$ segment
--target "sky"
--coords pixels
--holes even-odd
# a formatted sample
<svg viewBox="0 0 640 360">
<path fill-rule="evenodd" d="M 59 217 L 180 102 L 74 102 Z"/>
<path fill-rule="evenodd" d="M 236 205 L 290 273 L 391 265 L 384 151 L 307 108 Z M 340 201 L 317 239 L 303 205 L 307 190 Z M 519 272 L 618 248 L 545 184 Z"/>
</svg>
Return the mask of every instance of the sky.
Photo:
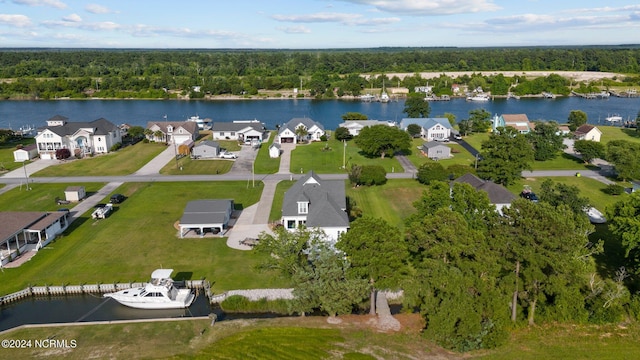
<svg viewBox="0 0 640 360">
<path fill-rule="evenodd" d="M 599 45 L 640 44 L 640 5 L 638 1 L 616 0 L 607 1 L 577 0 L 275 0 L 102 0 L 94 1 L 56 0 L 0 0 L 0 47 L 109 48 L 126 48 L 289 49 L 360 48 L 385 47 L 450 47 Z"/>
</svg>

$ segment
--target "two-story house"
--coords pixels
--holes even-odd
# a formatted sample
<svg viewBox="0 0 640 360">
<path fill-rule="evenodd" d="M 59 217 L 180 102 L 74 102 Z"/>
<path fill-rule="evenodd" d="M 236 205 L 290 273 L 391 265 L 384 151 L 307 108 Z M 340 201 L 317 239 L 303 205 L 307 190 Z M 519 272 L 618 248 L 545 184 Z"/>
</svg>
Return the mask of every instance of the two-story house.
<svg viewBox="0 0 640 360">
<path fill-rule="evenodd" d="M 447 139 L 450 138 L 452 131 L 452 126 L 447 118 L 403 118 L 399 125 L 402 130 L 406 131 L 408 126 L 415 123 L 421 127 L 420 137 L 424 138 L 426 141 Z"/>
<path fill-rule="evenodd" d="M 83 156 L 91 154 L 106 153 L 116 144 L 122 142 L 121 129 L 117 126 L 107 120 L 102 118 L 89 122 L 67 122 L 68 118 L 58 115 L 47 120 L 47 126 L 39 129 L 35 138 L 39 154 L 42 159 L 54 159 L 56 150 L 65 148 L 70 150 L 71 154 L 77 156 Z"/>
<path fill-rule="evenodd" d="M 326 133 L 323 125 L 309 118 L 293 118 L 279 129 L 276 141 L 278 143 L 296 143 L 296 139 L 300 141 L 320 141 L 321 137 Z M 304 129 L 304 134 L 302 135 L 296 130 L 300 128 Z"/>
<path fill-rule="evenodd" d="M 341 233 L 346 232 L 349 227 L 349 220 L 346 210 L 346 198 L 344 180 L 323 180 L 311 170 L 293 185 L 285 194 L 282 209 L 282 223 L 287 230 L 292 231 L 302 225 L 311 228 L 317 228 L 323 230 L 331 240 L 336 241 Z"/>
</svg>

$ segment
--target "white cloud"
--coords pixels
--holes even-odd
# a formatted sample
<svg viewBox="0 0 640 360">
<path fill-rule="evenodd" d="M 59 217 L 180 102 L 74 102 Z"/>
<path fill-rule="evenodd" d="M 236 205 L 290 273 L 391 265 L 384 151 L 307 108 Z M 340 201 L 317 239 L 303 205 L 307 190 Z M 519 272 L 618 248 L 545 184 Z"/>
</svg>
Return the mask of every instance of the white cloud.
<svg viewBox="0 0 640 360">
<path fill-rule="evenodd" d="M 474 13 L 495 11 L 501 9 L 499 5 L 494 4 L 492 0 L 337 0 L 358 4 L 371 6 L 380 11 L 416 16 L 433 15 L 449 15 L 467 13 Z"/>
<path fill-rule="evenodd" d="M 78 15 L 74 13 L 75 14 L 71 14 L 62 18 L 64 20 L 62 21 L 73 22 L 82 22 L 82 18 Z"/>
<path fill-rule="evenodd" d="M 60 9 L 64 9 L 68 6 L 66 4 L 60 1 L 56 0 L 13 0 L 13 2 L 20 5 L 35 6 L 48 6 Z"/>
<path fill-rule="evenodd" d="M 31 21 L 28 17 L 24 15 L 10 14 L 0 14 L 0 24 L 4 25 L 8 25 L 14 27 L 27 27 L 32 25 Z"/>
<path fill-rule="evenodd" d="M 88 4 L 85 8 L 86 11 L 91 13 L 98 14 L 104 14 L 113 13 L 115 12 L 106 7 L 101 5 L 95 4 Z"/>
<path fill-rule="evenodd" d="M 339 23 L 345 25 L 351 25 L 364 26 L 386 24 L 395 23 L 401 20 L 398 18 L 381 18 L 365 19 L 362 14 L 340 13 L 326 13 L 321 13 L 298 15 L 274 15 L 271 17 L 275 20 L 283 22 L 306 23 Z"/>
<path fill-rule="evenodd" d="M 289 34 L 300 34 L 311 33 L 311 30 L 306 27 L 301 25 L 302 26 L 284 27 L 277 27 L 276 29 Z"/>
</svg>

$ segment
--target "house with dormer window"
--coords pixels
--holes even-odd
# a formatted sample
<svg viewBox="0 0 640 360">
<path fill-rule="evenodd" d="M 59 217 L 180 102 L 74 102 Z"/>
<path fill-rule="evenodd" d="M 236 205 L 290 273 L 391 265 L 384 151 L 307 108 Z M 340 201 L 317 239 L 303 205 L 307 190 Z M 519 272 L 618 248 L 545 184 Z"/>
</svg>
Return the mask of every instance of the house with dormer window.
<svg viewBox="0 0 640 360">
<path fill-rule="evenodd" d="M 447 118 L 403 118 L 398 126 L 404 131 L 406 131 L 408 126 L 415 123 L 421 127 L 420 137 L 427 141 L 447 139 L 451 136 L 452 126 Z"/>
<path fill-rule="evenodd" d="M 287 230 L 292 231 L 301 226 L 322 229 L 330 239 L 336 241 L 341 234 L 349 229 L 349 219 L 346 212 L 346 197 L 344 180 L 322 180 L 315 172 L 311 171 L 293 185 L 285 194 L 282 209 L 282 215 L 281 222 Z"/>
<path fill-rule="evenodd" d="M 150 141 L 163 142 L 178 145 L 187 143 L 190 141 L 195 142 L 199 135 L 199 129 L 197 123 L 192 121 L 174 122 L 160 121 L 158 122 L 148 122 L 146 128 L 150 130 L 150 134 L 146 136 Z"/>
<path fill-rule="evenodd" d="M 279 130 L 276 140 L 277 143 L 295 143 L 298 141 L 320 141 L 322 136 L 325 135 L 325 130 L 323 125 L 309 118 L 294 118 L 282 126 Z M 299 135 L 297 129 L 302 127 L 304 130 L 304 135 Z"/>
</svg>

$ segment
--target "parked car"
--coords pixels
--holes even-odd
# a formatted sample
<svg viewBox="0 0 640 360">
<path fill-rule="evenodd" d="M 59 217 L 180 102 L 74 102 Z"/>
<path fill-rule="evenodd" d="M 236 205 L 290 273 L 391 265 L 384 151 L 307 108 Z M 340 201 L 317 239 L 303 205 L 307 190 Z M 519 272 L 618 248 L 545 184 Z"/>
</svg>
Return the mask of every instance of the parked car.
<svg viewBox="0 0 640 360">
<path fill-rule="evenodd" d="M 236 159 L 237 157 L 237 155 L 233 153 L 225 152 L 220 154 L 220 158 L 227 159 Z"/>
<path fill-rule="evenodd" d="M 522 197 L 533 202 L 538 202 L 539 200 L 536 194 L 530 191 L 524 191 L 519 195 Z"/>
<path fill-rule="evenodd" d="M 459 134 L 454 134 L 453 136 L 455 140 L 462 140 L 462 136 Z"/>
<path fill-rule="evenodd" d="M 435 138 L 432 140 L 439 142 L 448 142 L 450 141 L 449 138 Z"/>
<path fill-rule="evenodd" d="M 110 202 L 113 204 L 117 204 L 123 202 L 126 198 L 124 195 L 120 194 L 113 194 L 110 198 Z"/>
</svg>

